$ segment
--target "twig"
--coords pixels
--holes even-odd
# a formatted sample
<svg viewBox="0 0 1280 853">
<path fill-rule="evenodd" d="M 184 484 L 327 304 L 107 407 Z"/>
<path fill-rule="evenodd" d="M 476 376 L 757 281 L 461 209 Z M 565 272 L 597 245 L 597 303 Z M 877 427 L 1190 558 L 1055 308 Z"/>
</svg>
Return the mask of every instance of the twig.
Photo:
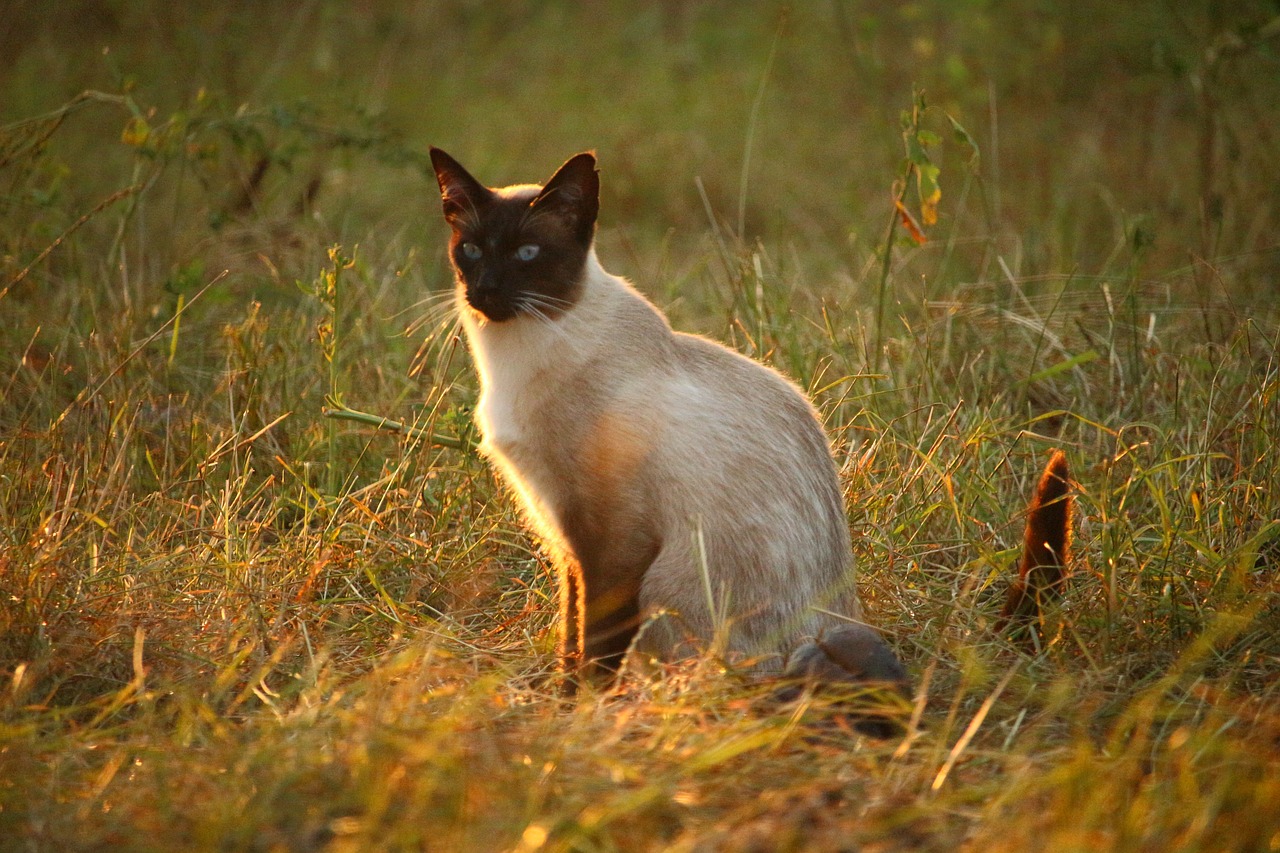
<svg viewBox="0 0 1280 853">
<path fill-rule="evenodd" d="M 340 403 L 322 408 L 323 417 L 351 421 L 371 426 L 378 429 L 401 434 L 412 439 L 419 439 L 436 446 L 462 451 L 473 450 L 473 443 L 464 438 L 451 436 L 412 426 L 388 418 L 352 409 Z"/>
<path fill-rule="evenodd" d="M 4 298 L 12 288 L 24 280 L 36 266 L 46 259 L 49 255 L 71 235 L 101 211 L 123 198 L 133 195 L 143 189 L 143 184 L 135 184 L 112 193 L 91 210 L 83 215 L 60 235 L 42 251 L 24 268 L 0 290 L 0 299 Z"/>
</svg>

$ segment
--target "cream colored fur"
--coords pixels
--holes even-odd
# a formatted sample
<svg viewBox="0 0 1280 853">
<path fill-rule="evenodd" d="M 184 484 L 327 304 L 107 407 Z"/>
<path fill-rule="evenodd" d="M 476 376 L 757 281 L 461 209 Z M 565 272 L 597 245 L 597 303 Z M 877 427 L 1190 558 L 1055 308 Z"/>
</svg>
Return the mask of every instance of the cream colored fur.
<svg viewBox="0 0 1280 853">
<path fill-rule="evenodd" d="M 518 494 L 529 517 L 557 562 L 569 558 L 562 522 L 575 506 L 595 507 L 609 520 L 599 547 L 628 560 L 627 550 L 655 555 L 640 584 L 640 607 L 648 619 L 636 645 L 645 652 L 668 660 L 710 643 L 718 628 L 727 628 L 727 650 L 765 672 L 778 672 L 788 651 L 803 639 L 846 622 L 822 610 L 860 619 L 846 518 L 830 450 L 814 410 L 799 389 L 775 371 L 704 338 L 673 332 L 663 315 L 624 280 L 602 269 L 593 251 L 588 256 L 580 300 L 556 319 L 527 315 L 493 324 L 467 305 L 460 285 L 457 301 L 483 388 L 477 412 L 484 450 Z M 521 186 L 505 193 L 534 192 Z"/>
</svg>

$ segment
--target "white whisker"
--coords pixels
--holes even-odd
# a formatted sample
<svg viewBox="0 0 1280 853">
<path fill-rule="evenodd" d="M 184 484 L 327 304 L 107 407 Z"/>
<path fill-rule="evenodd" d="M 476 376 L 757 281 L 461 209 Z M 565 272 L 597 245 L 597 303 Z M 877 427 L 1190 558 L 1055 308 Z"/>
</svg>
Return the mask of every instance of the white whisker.
<svg viewBox="0 0 1280 853">
<path fill-rule="evenodd" d="M 426 314 L 433 314 L 440 309 L 442 305 L 451 304 L 455 295 L 453 289 L 443 291 L 435 291 L 404 308 L 397 311 L 386 318 L 390 320 L 396 320 L 414 310 L 426 307 Z"/>
<path fill-rule="evenodd" d="M 533 318 L 551 331 L 572 348 L 576 348 L 576 341 L 563 329 L 561 325 L 546 314 L 538 301 L 539 294 L 522 293 L 512 302 L 517 312 Z"/>
<path fill-rule="evenodd" d="M 567 309 L 575 304 L 574 301 L 541 293 L 534 293 L 530 292 L 526 295 L 533 297 L 541 306 Z"/>
<path fill-rule="evenodd" d="M 433 350 L 443 351 L 458 334 L 461 323 L 461 317 L 455 312 L 446 318 L 424 337 L 411 361 L 409 375 L 415 377 L 420 376 L 430 363 L 439 364 L 441 360 L 439 356 L 433 358 L 429 357 Z"/>
<path fill-rule="evenodd" d="M 429 339 L 440 336 L 442 329 L 458 322 L 456 311 L 434 315 L 427 315 L 419 318 L 408 325 L 405 331 L 406 336 L 419 334 L 423 329 L 428 329 L 423 339 Z"/>
<path fill-rule="evenodd" d="M 429 325 L 440 326 L 456 316 L 454 295 L 451 291 L 446 298 L 437 299 L 407 325 L 406 332 L 411 334 Z"/>
</svg>

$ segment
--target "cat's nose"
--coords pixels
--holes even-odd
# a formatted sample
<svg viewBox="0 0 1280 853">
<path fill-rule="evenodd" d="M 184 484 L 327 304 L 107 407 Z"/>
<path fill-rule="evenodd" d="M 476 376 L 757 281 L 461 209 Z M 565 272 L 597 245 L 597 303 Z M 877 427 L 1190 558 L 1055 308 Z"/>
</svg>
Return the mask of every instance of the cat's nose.
<svg viewBox="0 0 1280 853">
<path fill-rule="evenodd" d="M 467 289 L 467 302 L 473 307 L 486 313 L 496 305 L 499 300 L 496 288 L 478 285 Z"/>
<path fill-rule="evenodd" d="M 500 276 L 493 270 L 485 269 L 480 272 L 473 284 L 473 288 L 477 294 L 493 295 L 499 292 L 501 288 L 501 283 Z"/>
<path fill-rule="evenodd" d="M 473 285 L 467 288 L 466 297 L 468 304 L 491 320 L 498 321 L 509 319 L 515 314 L 514 307 L 495 282 L 486 282 L 482 279 Z"/>
</svg>

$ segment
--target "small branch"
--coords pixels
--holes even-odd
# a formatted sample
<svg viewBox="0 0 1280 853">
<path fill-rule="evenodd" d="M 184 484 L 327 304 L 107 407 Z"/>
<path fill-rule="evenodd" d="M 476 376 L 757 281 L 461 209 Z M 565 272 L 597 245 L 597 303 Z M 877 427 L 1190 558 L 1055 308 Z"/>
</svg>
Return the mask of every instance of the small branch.
<svg viewBox="0 0 1280 853">
<path fill-rule="evenodd" d="M 0 301 L 4 298 L 14 286 L 20 283 L 61 244 L 76 231 L 88 222 L 96 215 L 119 200 L 135 194 L 145 187 L 141 184 L 134 184 L 113 193 L 100 202 L 92 209 L 83 215 L 52 242 L 41 251 L 37 256 L 0 290 Z"/>
<path fill-rule="evenodd" d="M 473 450 L 473 444 L 466 439 L 433 432 L 369 413 L 363 412 L 338 404 L 324 407 L 321 412 L 325 418 L 351 421 L 371 426 L 377 429 L 401 434 L 412 439 L 419 439 L 436 446 L 462 451 Z"/>
</svg>

